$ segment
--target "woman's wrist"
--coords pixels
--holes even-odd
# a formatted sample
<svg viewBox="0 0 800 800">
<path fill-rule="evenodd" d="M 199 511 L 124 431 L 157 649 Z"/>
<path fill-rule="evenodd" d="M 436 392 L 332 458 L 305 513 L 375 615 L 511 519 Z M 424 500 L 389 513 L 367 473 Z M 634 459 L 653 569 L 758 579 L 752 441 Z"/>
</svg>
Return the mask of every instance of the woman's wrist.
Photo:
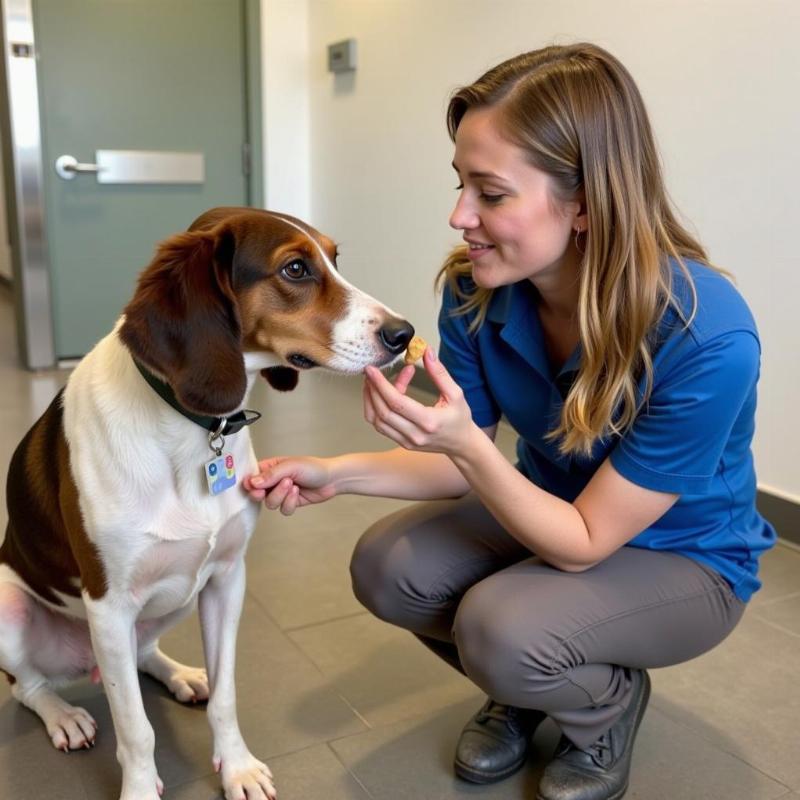
<svg viewBox="0 0 800 800">
<path fill-rule="evenodd" d="M 494 447 L 492 440 L 487 435 L 478 425 L 472 423 L 467 434 L 458 450 L 448 455 L 465 477 L 469 476 L 481 463 L 485 463 L 486 447 Z"/>
<path fill-rule="evenodd" d="M 367 494 L 366 478 L 369 474 L 369 470 L 363 462 L 365 457 L 370 454 L 349 453 L 326 459 L 330 470 L 331 485 L 334 489 L 334 495 L 349 494 Z"/>
</svg>

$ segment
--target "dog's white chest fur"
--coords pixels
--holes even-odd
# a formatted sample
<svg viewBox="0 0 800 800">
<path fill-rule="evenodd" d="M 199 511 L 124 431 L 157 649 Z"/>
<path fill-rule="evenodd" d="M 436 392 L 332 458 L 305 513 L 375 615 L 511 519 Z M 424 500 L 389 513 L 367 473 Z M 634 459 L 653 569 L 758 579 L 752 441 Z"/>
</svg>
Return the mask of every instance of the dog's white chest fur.
<svg viewBox="0 0 800 800">
<path fill-rule="evenodd" d="M 208 445 L 206 431 L 176 413 L 141 380 L 114 332 L 104 339 L 79 365 L 66 390 L 64 423 L 74 477 L 80 492 L 80 506 L 105 566 L 109 586 L 140 609 L 139 620 L 167 615 L 192 601 L 215 570 L 223 569 L 243 553 L 259 511 L 238 484 L 217 496 L 211 495 L 204 474 L 204 464 L 215 455 Z M 226 440 L 225 452 L 234 455 L 238 479 L 255 470 L 256 462 L 246 428 Z M 71 613 L 82 615 L 77 603 L 64 596 Z"/>
<path fill-rule="evenodd" d="M 139 553 L 138 558 L 131 566 L 128 587 L 131 598 L 141 609 L 139 619 L 145 620 L 164 616 L 191 602 L 206 583 L 213 572 L 224 571 L 238 558 L 246 546 L 253 525 L 247 508 L 227 521 L 219 530 L 209 530 L 207 536 L 192 536 L 183 539 L 151 537 L 151 542 Z"/>
</svg>

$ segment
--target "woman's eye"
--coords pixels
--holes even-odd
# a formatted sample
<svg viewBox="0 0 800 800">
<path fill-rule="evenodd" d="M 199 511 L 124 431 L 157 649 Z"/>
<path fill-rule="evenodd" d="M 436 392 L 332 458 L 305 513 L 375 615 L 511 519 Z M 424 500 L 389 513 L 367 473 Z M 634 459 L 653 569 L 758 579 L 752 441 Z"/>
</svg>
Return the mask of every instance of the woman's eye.
<svg viewBox="0 0 800 800">
<path fill-rule="evenodd" d="M 305 262 L 301 259 L 297 259 L 284 266 L 281 273 L 290 280 L 299 280 L 310 276 L 310 272 Z"/>
<path fill-rule="evenodd" d="M 464 187 L 463 183 L 459 183 L 455 188 L 455 190 L 462 190 Z"/>
<path fill-rule="evenodd" d="M 495 204 L 500 202 L 506 195 L 500 194 L 493 194 L 481 193 L 480 197 L 484 201 L 491 204 Z"/>
</svg>

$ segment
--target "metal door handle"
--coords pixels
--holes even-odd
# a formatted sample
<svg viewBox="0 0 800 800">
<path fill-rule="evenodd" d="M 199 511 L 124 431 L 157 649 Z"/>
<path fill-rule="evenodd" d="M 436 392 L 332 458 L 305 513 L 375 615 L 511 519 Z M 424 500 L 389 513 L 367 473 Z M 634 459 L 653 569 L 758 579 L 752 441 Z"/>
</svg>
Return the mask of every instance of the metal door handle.
<svg viewBox="0 0 800 800">
<path fill-rule="evenodd" d="M 71 180 L 75 178 L 78 173 L 99 173 L 103 168 L 96 164 L 86 163 L 80 163 L 73 156 L 64 154 L 57 158 L 55 164 L 55 169 L 60 178 L 67 180 Z"/>
</svg>

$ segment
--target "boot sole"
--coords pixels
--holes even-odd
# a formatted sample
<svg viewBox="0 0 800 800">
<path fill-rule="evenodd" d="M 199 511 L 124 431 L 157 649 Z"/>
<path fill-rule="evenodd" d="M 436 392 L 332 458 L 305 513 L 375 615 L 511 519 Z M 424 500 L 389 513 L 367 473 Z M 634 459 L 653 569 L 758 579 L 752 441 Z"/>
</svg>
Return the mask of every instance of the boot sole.
<svg viewBox="0 0 800 800">
<path fill-rule="evenodd" d="M 504 780 L 519 771 L 525 765 L 527 758 L 527 753 L 524 758 L 508 767 L 504 770 L 500 772 L 484 772 L 470 767 L 457 760 L 454 763 L 454 770 L 456 775 L 460 778 L 474 784 L 486 785 L 495 783 Z"/>
</svg>

